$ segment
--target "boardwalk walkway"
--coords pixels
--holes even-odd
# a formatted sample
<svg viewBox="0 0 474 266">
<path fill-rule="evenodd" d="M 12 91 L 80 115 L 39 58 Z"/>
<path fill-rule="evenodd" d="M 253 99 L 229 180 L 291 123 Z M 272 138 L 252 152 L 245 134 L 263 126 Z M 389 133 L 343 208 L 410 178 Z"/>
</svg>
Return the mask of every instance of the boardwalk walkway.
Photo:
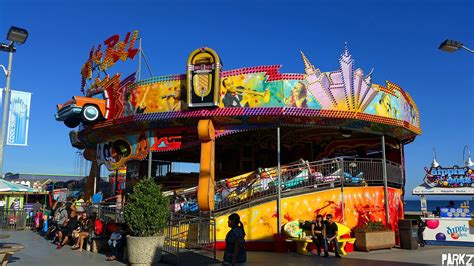
<svg viewBox="0 0 474 266">
<path fill-rule="evenodd" d="M 363 252 L 353 252 L 339 260 L 333 256 L 326 258 L 315 256 L 304 256 L 292 252 L 284 253 L 262 252 L 248 252 L 248 261 L 247 265 L 354 265 L 371 265 L 378 266 L 382 265 L 386 266 L 397 265 L 441 265 L 441 253 L 461 253 L 474 254 L 472 247 L 459 247 L 428 246 L 415 250 L 403 250 L 396 248 L 383 250 L 373 251 L 369 253 Z M 121 265 L 126 265 L 120 262 L 107 262 L 105 254 L 97 254 L 85 251 L 81 253 L 73 251 L 67 246 L 57 251 L 54 246 L 39 235 L 29 231 L 2 232 L 0 234 L 9 234 L 10 238 L 1 240 L 2 243 L 19 243 L 25 246 L 25 249 L 15 254 L 9 265 L 17 266 L 30 265 L 40 266 L 45 265 L 91 266 L 98 265 L 108 265 L 112 266 Z M 205 256 L 194 253 L 185 253 L 180 255 L 180 265 L 221 265 L 221 263 Z M 162 265 L 168 265 L 172 264 L 173 260 L 169 255 L 164 255 L 164 260 Z M 218 252 L 218 259 L 222 258 L 222 252 Z"/>
</svg>

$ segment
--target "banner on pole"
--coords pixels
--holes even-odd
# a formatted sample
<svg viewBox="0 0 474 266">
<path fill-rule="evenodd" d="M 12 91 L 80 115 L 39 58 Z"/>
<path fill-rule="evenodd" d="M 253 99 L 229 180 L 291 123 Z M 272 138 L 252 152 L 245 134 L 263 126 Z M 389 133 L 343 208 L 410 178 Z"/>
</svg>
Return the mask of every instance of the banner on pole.
<svg viewBox="0 0 474 266">
<path fill-rule="evenodd" d="M 28 138 L 28 130 L 30 110 L 31 93 L 27 92 L 15 91 L 11 91 L 9 114 L 7 133 L 7 145 L 13 145 L 26 146 Z"/>
</svg>

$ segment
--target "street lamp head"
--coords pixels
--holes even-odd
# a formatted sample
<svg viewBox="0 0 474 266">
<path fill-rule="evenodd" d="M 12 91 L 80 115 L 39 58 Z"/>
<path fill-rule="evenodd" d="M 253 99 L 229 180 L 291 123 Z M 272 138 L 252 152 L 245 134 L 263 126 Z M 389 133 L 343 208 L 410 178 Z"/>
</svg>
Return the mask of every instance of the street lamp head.
<svg viewBox="0 0 474 266">
<path fill-rule="evenodd" d="M 27 30 L 26 29 L 18 28 L 20 27 L 11 26 L 11 27 L 8 32 L 7 37 L 8 40 L 18 44 L 24 44 L 26 41 L 29 35 Z"/>
<path fill-rule="evenodd" d="M 446 39 L 445 41 L 440 44 L 439 49 L 448 52 L 454 52 L 460 49 L 461 48 L 463 48 L 463 43 L 457 41 L 451 40 Z"/>
</svg>

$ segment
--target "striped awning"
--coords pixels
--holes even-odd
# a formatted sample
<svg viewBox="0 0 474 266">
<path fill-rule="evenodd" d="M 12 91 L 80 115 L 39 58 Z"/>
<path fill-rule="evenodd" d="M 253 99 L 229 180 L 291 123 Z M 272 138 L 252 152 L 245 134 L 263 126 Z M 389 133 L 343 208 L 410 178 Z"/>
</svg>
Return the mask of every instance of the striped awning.
<svg viewBox="0 0 474 266">
<path fill-rule="evenodd" d="M 22 185 L 13 183 L 5 180 L 4 179 L 0 179 L 0 192 L 29 192 L 34 193 L 38 191 L 34 189 L 26 187 Z"/>
</svg>

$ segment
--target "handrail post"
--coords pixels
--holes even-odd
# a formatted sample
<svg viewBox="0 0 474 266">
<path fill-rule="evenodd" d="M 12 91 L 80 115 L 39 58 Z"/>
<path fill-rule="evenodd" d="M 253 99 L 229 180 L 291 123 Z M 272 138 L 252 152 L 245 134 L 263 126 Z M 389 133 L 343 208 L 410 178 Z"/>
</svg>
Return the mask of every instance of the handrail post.
<svg viewBox="0 0 474 266">
<path fill-rule="evenodd" d="M 214 258 L 216 261 L 216 225 L 215 216 L 213 219 L 213 226 L 214 230 L 213 228 L 214 234 L 213 238 L 214 244 Z"/>
<path fill-rule="evenodd" d="M 340 162 L 341 168 L 340 166 L 341 172 L 340 176 L 341 184 L 341 189 L 340 196 L 342 212 L 342 222 L 344 225 L 345 219 L 345 213 L 344 196 L 344 159 L 342 158 L 340 158 Z"/>
<path fill-rule="evenodd" d="M 179 254 L 180 250 L 181 236 L 181 221 L 178 221 L 178 235 L 177 248 L 176 259 L 177 263 L 175 264 L 179 265 Z"/>
<path fill-rule="evenodd" d="M 400 155 L 401 161 L 400 159 L 400 164 L 398 167 L 400 171 L 401 175 L 400 174 L 401 181 L 402 182 L 400 182 L 403 193 L 403 197 L 405 193 L 405 170 L 404 147 L 402 142 L 400 142 Z"/>
<path fill-rule="evenodd" d="M 389 223 L 390 218 L 389 216 L 389 212 L 388 205 L 389 207 L 388 200 L 388 188 L 387 175 L 386 156 L 385 141 L 385 137 L 383 134 L 381 138 L 382 146 L 383 159 L 382 162 L 383 171 L 384 191 L 384 201 L 385 209 L 386 227 Z"/>
<path fill-rule="evenodd" d="M 278 171 L 278 178 L 277 197 L 277 231 L 279 237 L 281 234 L 281 177 L 280 150 L 280 126 L 278 126 L 277 129 L 277 149 Z"/>
</svg>

